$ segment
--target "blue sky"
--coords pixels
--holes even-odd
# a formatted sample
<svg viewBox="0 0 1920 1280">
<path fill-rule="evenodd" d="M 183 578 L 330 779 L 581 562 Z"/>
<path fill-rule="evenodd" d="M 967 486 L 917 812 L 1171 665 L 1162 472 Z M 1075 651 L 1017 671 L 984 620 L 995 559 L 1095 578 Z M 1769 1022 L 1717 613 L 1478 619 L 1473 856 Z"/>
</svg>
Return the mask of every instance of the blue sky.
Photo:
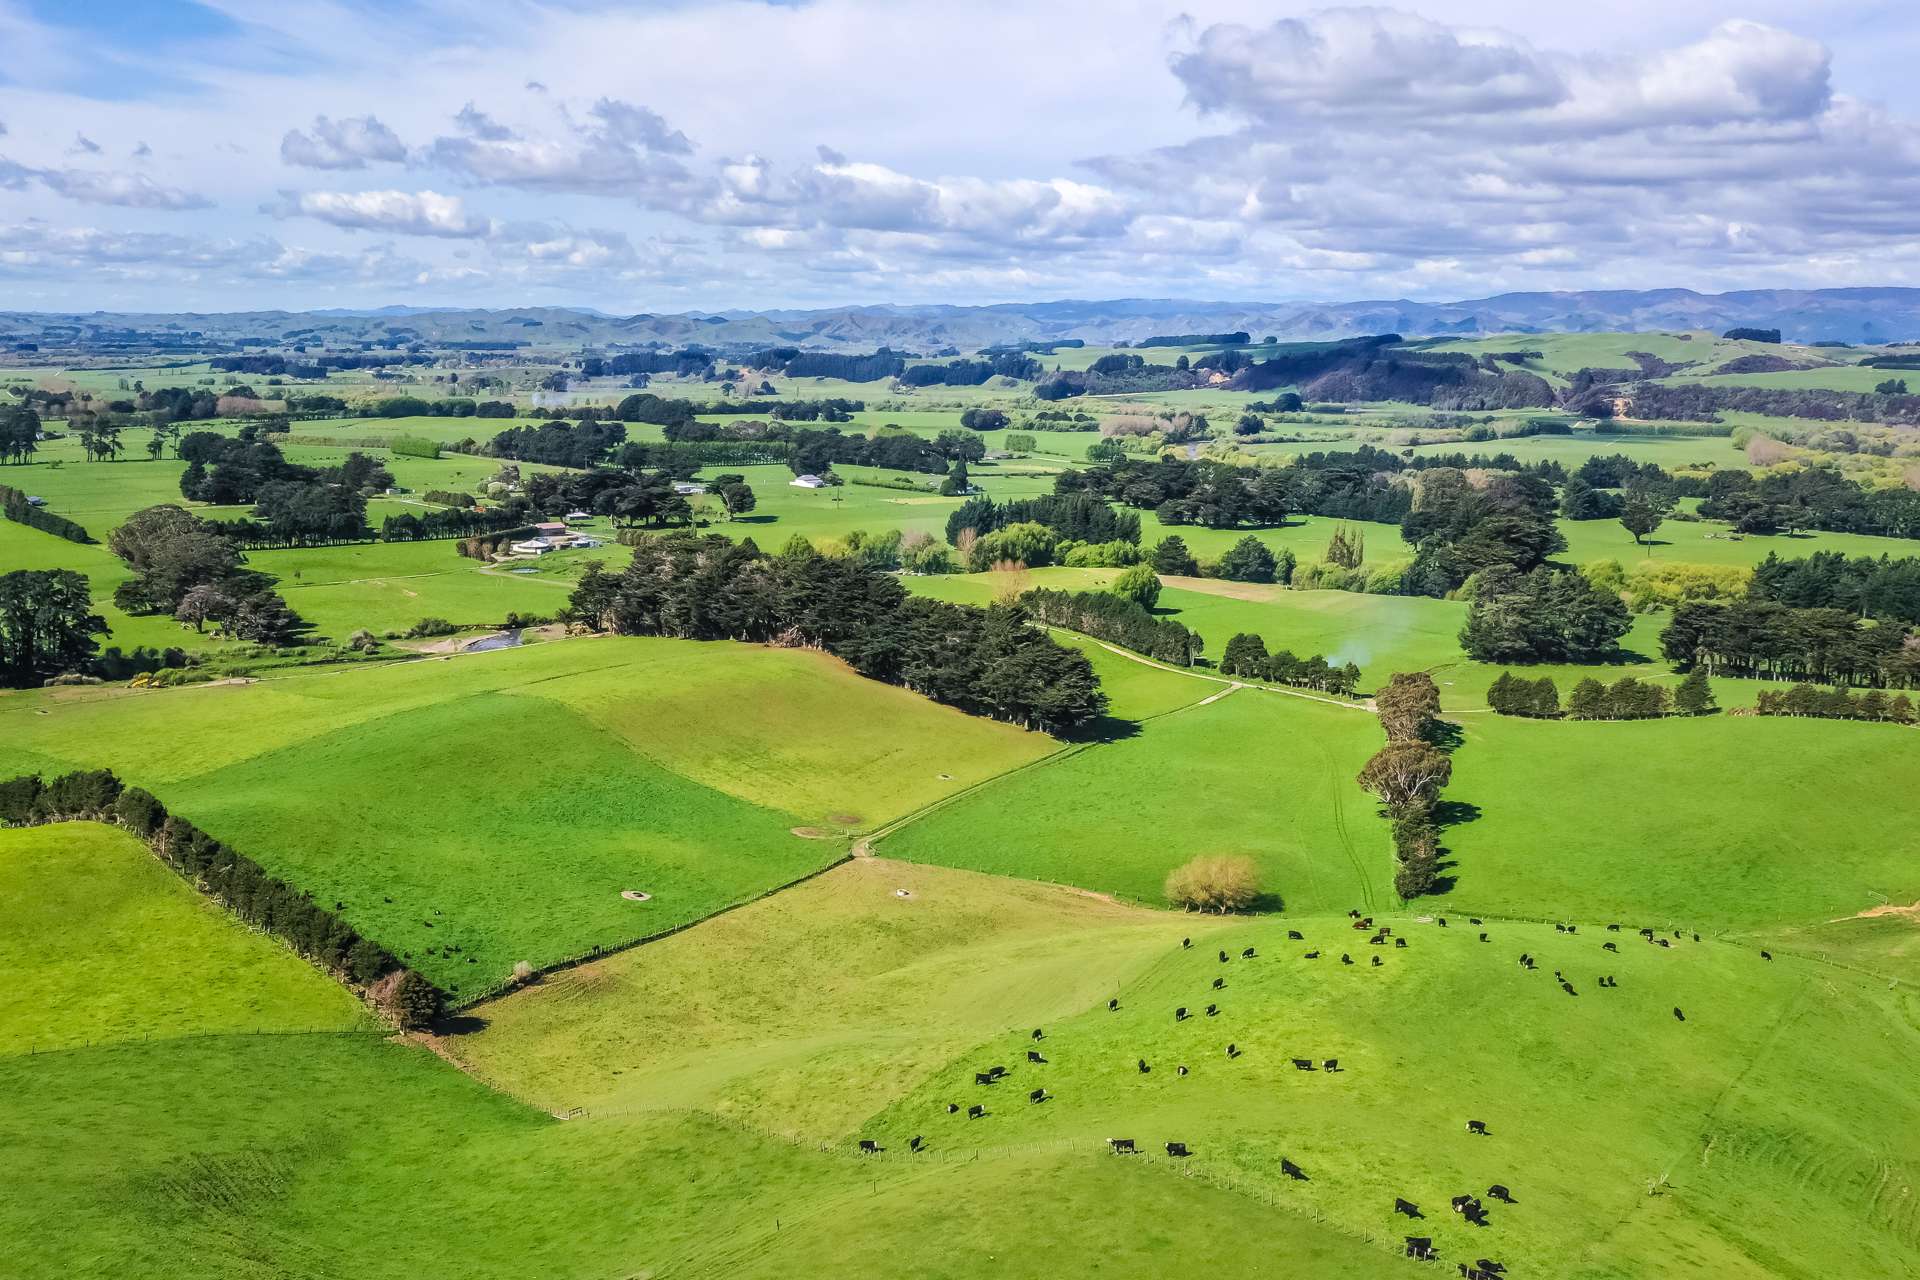
<svg viewBox="0 0 1920 1280">
<path fill-rule="evenodd" d="M 44 310 L 575 304 L 616 312 L 1068 297 L 1464 298 L 1512 289 L 1920 284 L 1920 16 L 1907 4 L 1615 0 L 1602 7 L 1466 0 L 1348 9 L 1271 0 L 935 3 L 931 0 L 680 3 L 311 0 L 298 6 L 212 0 L 0 0 L 0 305 Z"/>
</svg>

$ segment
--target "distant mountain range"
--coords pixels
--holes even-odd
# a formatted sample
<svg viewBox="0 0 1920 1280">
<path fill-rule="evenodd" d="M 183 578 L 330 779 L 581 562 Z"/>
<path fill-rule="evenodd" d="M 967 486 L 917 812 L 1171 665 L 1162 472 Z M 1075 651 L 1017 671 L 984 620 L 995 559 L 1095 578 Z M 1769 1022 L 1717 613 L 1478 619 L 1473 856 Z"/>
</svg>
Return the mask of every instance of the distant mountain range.
<svg viewBox="0 0 1920 1280">
<path fill-rule="evenodd" d="M 1920 340 L 1920 288 L 1848 288 L 1703 294 L 1686 289 L 1517 293 L 1446 303 L 1395 300 L 1318 303 L 1217 302 L 1135 299 L 958 306 L 869 305 L 821 309 L 612 316 L 588 309 L 534 308 L 471 310 L 394 306 L 371 310 L 161 314 L 0 312 L 0 342 L 21 343 L 189 347 L 197 340 L 229 344 L 245 338 L 343 344 L 403 337 L 438 343 L 518 343 L 572 347 L 626 344 L 802 345 L 838 350 L 871 350 L 880 346 L 922 352 L 953 348 L 967 353 L 991 345 L 1079 339 L 1094 345 L 1166 334 L 1247 331 L 1254 339 L 1321 340 L 1393 332 L 1412 337 L 1607 331 L 1722 330 L 1732 327 L 1779 328 L 1788 341 L 1870 344 Z"/>
</svg>

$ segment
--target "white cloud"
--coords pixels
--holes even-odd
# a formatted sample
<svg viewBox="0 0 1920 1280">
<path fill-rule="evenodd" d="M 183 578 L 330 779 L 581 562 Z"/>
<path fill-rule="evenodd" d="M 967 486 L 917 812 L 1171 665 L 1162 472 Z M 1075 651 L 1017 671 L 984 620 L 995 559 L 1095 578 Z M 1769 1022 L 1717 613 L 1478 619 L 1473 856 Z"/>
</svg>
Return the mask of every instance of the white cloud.
<svg viewBox="0 0 1920 1280">
<path fill-rule="evenodd" d="M 431 191 L 380 190 L 356 192 L 282 192 L 280 201 L 266 208 L 278 217 L 307 217 L 348 229 L 380 231 L 421 236 L 466 239 L 484 237 L 492 233 L 493 225 L 487 218 L 469 212 L 460 198 Z"/>
<path fill-rule="evenodd" d="M 156 210 L 191 210 L 209 207 L 212 202 L 197 193 L 162 185 L 143 174 L 71 169 L 40 171 L 36 176 L 48 189 L 68 198 L 87 203 Z"/>
<path fill-rule="evenodd" d="M 370 162 L 402 163 L 407 157 L 405 146 L 394 132 L 371 114 L 335 120 L 324 115 L 316 116 L 310 132 L 294 129 L 285 133 L 280 145 L 281 159 L 289 165 L 326 170 L 362 169 Z"/>
</svg>

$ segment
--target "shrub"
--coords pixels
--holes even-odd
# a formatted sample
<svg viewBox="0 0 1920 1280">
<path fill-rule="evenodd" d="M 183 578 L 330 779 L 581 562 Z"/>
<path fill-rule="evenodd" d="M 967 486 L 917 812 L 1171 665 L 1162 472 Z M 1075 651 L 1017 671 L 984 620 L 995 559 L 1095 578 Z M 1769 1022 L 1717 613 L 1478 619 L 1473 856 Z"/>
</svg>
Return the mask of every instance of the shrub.
<svg viewBox="0 0 1920 1280">
<path fill-rule="evenodd" d="M 444 1006 L 444 996 L 434 985 L 415 971 L 409 969 L 401 972 L 388 990 L 384 1004 L 386 1011 L 401 1028 L 411 1030 L 423 1029 L 431 1026 L 440 1016 Z"/>
<path fill-rule="evenodd" d="M 1150 564 L 1136 564 L 1124 570 L 1109 587 L 1111 593 L 1134 602 L 1147 609 L 1152 609 L 1159 598 L 1161 587 L 1160 579 Z"/>
<path fill-rule="evenodd" d="M 38 801 L 43 788 L 39 775 L 25 775 L 0 782 L 0 822 L 9 825 L 31 822 L 39 811 Z"/>
<path fill-rule="evenodd" d="M 1214 855 L 1197 857 L 1170 873 L 1165 884 L 1166 895 L 1173 904 L 1191 909 L 1216 912 L 1242 911 L 1251 907 L 1259 897 L 1258 867 L 1250 857 L 1235 855 Z"/>
<path fill-rule="evenodd" d="M 392 958 L 384 948 L 369 939 L 361 938 L 354 942 L 347 951 L 345 961 L 346 971 L 354 981 L 363 985 L 370 984 L 383 977 L 392 965 Z"/>
<path fill-rule="evenodd" d="M 442 636 L 453 634 L 457 629 L 454 625 L 445 619 L 434 617 L 427 617 L 418 621 L 405 633 L 408 638 L 424 638 Z"/>
<path fill-rule="evenodd" d="M 73 772 L 56 778 L 45 784 L 38 801 L 38 814 L 52 819 L 104 817 L 109 814 L 121 791 L 121 785 L 115 775 L 106 770 Z"/>
</svg>

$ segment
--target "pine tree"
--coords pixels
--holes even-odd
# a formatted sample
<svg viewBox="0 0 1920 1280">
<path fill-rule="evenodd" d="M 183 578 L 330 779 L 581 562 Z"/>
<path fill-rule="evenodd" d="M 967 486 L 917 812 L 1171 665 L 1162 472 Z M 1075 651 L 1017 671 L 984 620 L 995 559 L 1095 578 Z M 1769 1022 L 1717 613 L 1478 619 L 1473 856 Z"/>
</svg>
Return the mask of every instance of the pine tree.
<svg viewBox="0 0 1920 1280">
<path fill-rule="evenodd" d="M 1674 693 L 1674 707 L 1679 714 L 1693 716 L 1706 714 L 1716 709 L 1716 703 L 1706 671 L 1703 667 L 1696 666 L 1684 679 Z"/>
<path fill-rule="evenodd" d="M 1521 715 L 1519 689 L 1523 682 L 1509 672 L 1504 672 L 1489 685 L 1487 696 L 1488 706 L 1496 713 L 1504 715 Z"/>
<path fill-rule="evenodd" d="M 1606 690 L 1597 680 L 1590 677 L 1582 680 L 1573 689 L 1566 706 L 1567 717 L 1576 720 L 1592 720 L 1602 718 L 1605 712 Z"/>
<path fill-rule="evenodd" d="M 1544 676 L 1532 684 L 1527 714 L 1540 718 L 1558 718 L 1561 710 L 1557 687 L 1552 678 Z"/>
</svg>

